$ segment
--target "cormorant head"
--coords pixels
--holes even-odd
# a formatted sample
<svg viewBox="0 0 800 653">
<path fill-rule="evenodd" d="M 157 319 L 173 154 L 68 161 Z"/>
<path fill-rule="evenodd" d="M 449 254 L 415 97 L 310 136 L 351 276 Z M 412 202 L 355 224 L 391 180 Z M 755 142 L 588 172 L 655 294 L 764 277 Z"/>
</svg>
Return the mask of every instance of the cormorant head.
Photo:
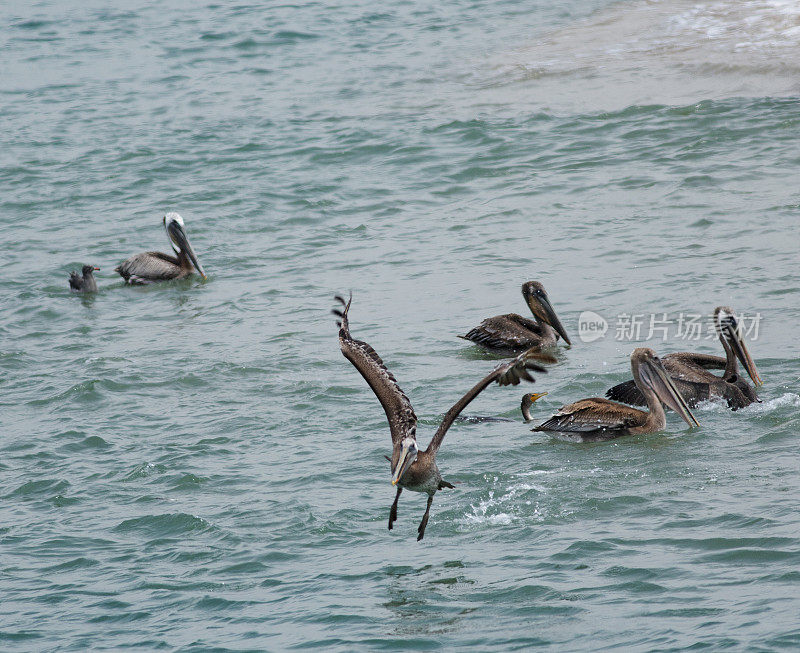
<svg viewBox="0 0 800 653">
<path fill-rule="evenodd" d="M 531 412 L 532 404 L 542 397 L 548 394 L 546 391 L 541 393 L 528 393 L 523 396 L 521 404 L 521 410 L 526 423 L 532 421 L 533 418 Z"/>
</svg>

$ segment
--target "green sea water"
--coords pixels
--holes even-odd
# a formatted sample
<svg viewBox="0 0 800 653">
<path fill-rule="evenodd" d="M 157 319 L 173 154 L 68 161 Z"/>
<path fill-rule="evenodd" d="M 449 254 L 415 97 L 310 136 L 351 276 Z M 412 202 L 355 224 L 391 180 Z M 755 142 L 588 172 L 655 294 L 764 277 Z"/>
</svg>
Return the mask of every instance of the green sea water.
<svg viewBox="0 0 800 653">
<path fill-rule="evenodd" d="M 800 392 L 798 245 L 800 138 L 800 8 L 785 0 L 532 1 L 221 3 L 43 2 L 0 5 L 0 624 L 1 651 L 164 650 L 187 651 L 374 650 L 792 650 L 800 647 Z M 725 304 L 760 321 L 747 340 L 764 382 L 760 402 L 734 414 L 718 403 L 702 404 L 694 431 L 670 413 L 666 432 L 585 445 L 531 432 L 518 415 L 522 388 L 488 388 L 465 413 L 514 421 L 454 424 L 437 458 L 444 477 L 456 487 L 436 494 L 424 541 L 414 541 L 425 496 L 404 492 L 395 529 L 388 532 L 390 439 L 383 412 L 369 388 L 338 350 L 332 295 L 352 291 L 351 329 L 380 353 L 415 406 L 423 448 L 445 411 L 498 360 L 457 337 L 490 315 L 526 311 L 519 285 L 539 279 L 575 344 L 528 389 L 549 393 L 533 408 L 536 418 L 628 379 L 633 347 L 722 353 L 718 340 L 677 336 L 677 319 Z M 160 218 L 178 210 L 208 278 L 131 289 L 112 270 L 121 260 L 143 250 L 170 251 Z M 66 275 L 84 263 L 100 266 L 96 296 L 70 294 Z M 608 321 L 606 336 L 589 343 L 578 338 L 579 315 L 587 310 Z M 649 333 L 651 314 L 669 321 L 666 337 Z M 641 316 L 639 334 L 621 333 L 624 316 Z"/>
</svg>

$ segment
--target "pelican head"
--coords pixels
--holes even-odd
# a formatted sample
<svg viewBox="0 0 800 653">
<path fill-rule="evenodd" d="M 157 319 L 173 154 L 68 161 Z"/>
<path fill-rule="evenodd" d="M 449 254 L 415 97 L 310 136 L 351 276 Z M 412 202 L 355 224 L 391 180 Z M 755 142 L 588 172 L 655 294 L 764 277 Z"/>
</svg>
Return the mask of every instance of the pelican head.
<svg viewBox="0 0 800 653">
<path fill-rule="evenodd" d="M 567 335 L 565 330 L 551 305 L 546 292 L 542 284 L 536 281 L 528 281 L 522 285 L 522 293 L 531 311 L 537 319 L 549 325 L 563 338 L 567 345 L 571 345 L 571 341 Z"/>
<path fill-rule="evenodd" d="M 750 355 L 741 332 L 741 328 L 734 312 L 730 307 L 720 306 L 715 309 L 714 314 L 715 327 L 722 343 L 726 349 L 730 348 L 746 370 L 751 379 L 756 386 L 761 386 L 763 382 Z"/>
<path fill-rule="evenodd" d="M 542 397 L 548 394 L 546 391 L 541 393 L 527 393 L 522 397 L 521 410 L 526 423 L 531 422 L 533 418 L 530 411 L 533 404 L 535 402 Z"/>
<path fill-rule="evenodd" d="M 177 212 L 168 212 L 163 219 L 163 223 L 173 249 L 178 256 L 182 252 L 188 256 L 195 268 L 205 280 L 206 277 L 203 268 L 199 263 L 192 247 L 185 232 L 183 219 Z"/>
<path fill-rule="evenodd" d="M 397 462 L 392 465 L 392 485 L 396 485 L 411 465 L 416 461 L 419 450 L 418 445 L 414 437 L 405 437 L 402 441 Z"/>
<path fill-rule="evenodd" d="M 631 355 L 631 365 L 633 376 L 637 383 L 646 395 L 649 388 L 660 400 L 678 414 L 691 427 L 699 426 L 698 422 L 654 351 L 648 348 L 636 348 Z"/>
</svg>

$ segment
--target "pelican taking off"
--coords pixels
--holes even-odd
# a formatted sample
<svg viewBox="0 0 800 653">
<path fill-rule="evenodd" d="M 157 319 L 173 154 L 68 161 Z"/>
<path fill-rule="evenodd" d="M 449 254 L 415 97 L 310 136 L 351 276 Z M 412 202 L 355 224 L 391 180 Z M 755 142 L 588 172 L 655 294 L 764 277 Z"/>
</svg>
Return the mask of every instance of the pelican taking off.
<svg viewBox="0 0 800 653">
<path fill-rule="evenodd" d="M 699 425 L 653 350 L 648 348 L 636 348 L 631 356 L 631 368 L 635 383 L 644 396 L 649 412 L 640 410 L 602 398 L 584 399 L 562 407 L 556 414 L 533 430 L 565 433 L 577 437 L 582 441 L 595 441 L 610 440 L 624 435 L 659 432 L 665 428 L 666 418 L 662 402 L 666 403 L 692 427 Z"/>
<path fill-rule="evenodd" d="M 150 251 L 135 255 L 122 262 L 115 270 L 130 284 L 148 284 L 163 281 L 181 279 L 192 273 L 196 269 L 202 277 L 206 278 L 203 268 L 199 263 L 184 230 L 184 221 L 178 213 L 170 212 L 164 216 L 163 223 L 171 244 L 176 256 Z"/>
<path fill-rule="evenodd" d="M 69 279 L 70 288 L 77 292 L 96 292 L 98 288 L 92 272 L 101 268 L 90 265 L 84 265 L 82 268 L 82 276 L 79 276 L 75 270 L 71 271 Z"/>
<path fill-rule="evenodd" d="M 572 344 L 558 318 L 541 283 L 534 281 L 529 281 L 522 285 L 522 293 L 535 319 L 526 318 L 516 314 L 506 314 L 485 319 L 480 325 L 472 329 L 465 335 L 460 337 L 476 343 L 488 349 L 503 352 L 516 352 L 533 348 L 543 348 L 555 346 L 560 335 L 568 346 Z"/>
<path fill-rule="evenodd" d="M 663 357 L 662 362 L 674 383 L 689 406 L 694 407 L 701 401 L 719 397 L 724 398 L 731 409 L 735 410 L 759 401 L 755 390 L 739 373 L 737 359 L 742 363 L 756 387 L 763 384 L 745 343 L 740 327 L 734 312 L 730 307 L 720 306 L 714 310 L 714 320 L 717 333 L 727 358 L 688 352 L 671 353 Z M 644 397 L 632 380 L 611 387 L 606 393 L 608 398 L 634 405 L 645 405 Z M 709 369 L 724 370 L 722 377 L 714 375 Z"/>
<path fill-rule="evenodd" d="M 530 352 L 525 352 L 514 359 L 499 365 L 468 392 L 448 410 L 426 450 L 420 450 L 416 438 L 417 418 L 409 400 L 400 388 L 394 376 L 388 370 L 379 356 L 369 344 L 352 338 L 349 331 L 348 313 L 352 299 L 347 302 L 337 295 L 336 300 L 343 305 L 343 310 L 333 310 L 339 318 L 339 342 L 342 353 L 353 365 L 367 382 L 380 402 L 387 416 L 393 445 L 393 451 L 390 460 L 392 485 L 397 487 L 396 496 L 390 510 L 388 529 L 392 529 L 397 517 L 398 500 L 404 488 L 428 494 L 426 511 L 418 528 L 418 541 L 423 538 L 429 517 L 429 512 L 435 493 L 442 488 L 454 488 L 451 484 L 443 480 L 435 459 L 446 433 L 459 413 L 490 384 L 495 381 L 500 385 L 517 385 L 521 380 L 534 381 L 528 370 L 546 371 L 532 361 L 540 355 Z"/>
</svg>

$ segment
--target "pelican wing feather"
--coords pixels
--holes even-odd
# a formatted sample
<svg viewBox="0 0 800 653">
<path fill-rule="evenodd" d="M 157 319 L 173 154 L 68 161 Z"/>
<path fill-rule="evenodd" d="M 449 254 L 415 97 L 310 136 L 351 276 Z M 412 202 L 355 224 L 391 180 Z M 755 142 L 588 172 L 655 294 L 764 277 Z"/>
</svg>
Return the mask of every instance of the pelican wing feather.
<svg viewBox="0 0 800 653">
<path fill-rule="evenodd" d="M 348 314 L 352 297 L 346 303 L 341 296 L 336 296 L 336 300 L 343 305 L 343 310 L 332 311 L 339 317 L 339 342 L 342 353 L 353 365 L 368 383 L 384 409 L 389 425 L 393 444 L 407 437 L 415 438 L 417 419 L 409 399 L 399 386 L 398 382 L 377 353 L 368 343 L 354 339 L 350 336 Z"/>
</svg>

